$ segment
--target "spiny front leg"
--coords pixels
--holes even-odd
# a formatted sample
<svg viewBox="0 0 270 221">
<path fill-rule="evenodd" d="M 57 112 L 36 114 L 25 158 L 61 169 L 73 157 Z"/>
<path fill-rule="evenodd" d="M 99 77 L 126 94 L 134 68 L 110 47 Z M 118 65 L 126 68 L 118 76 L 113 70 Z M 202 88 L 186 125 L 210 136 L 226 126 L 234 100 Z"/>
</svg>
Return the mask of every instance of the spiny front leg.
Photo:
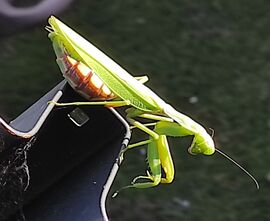
<svg viewBox="0 0 270 221">
<path fill-rule="evenodd" d="M 152 154 L 149 151 L 152 151 L 152 144 L 153 146 L 154 144 L 157 149 L 161 166 L 166 176 L 161 178 L 160 183 L 170 183 L 173 181 L 174 177 L 174 166 L 166 136 L 161 134 L 157 140 L 153 140 L 151 139 L 132 144 L 125 149 L 129 149 L 143 145 L 148 144 L 148 149 L 148 154 Z M 154 182 L 158 181 L 154 179 L 148 171 L 147 172 L 147 176 L 139 176 L 134 179 L 133 182 L 134 183 L 139 179 L 149 179 Z M 148 157 L 149 164 L 150 166 L 149 155 Z"/>
<path fill-rule="evenodd" d="M 158 185 L 160 183 L 171 183 L 174 178 L 174 167 L 167 140 L 166 133 L 169 130 L 170 126 L 174 125 L 173 120 L 170 118 L 165 117 L 153 114 L 149 114 L 137 109 L 129 108 L 127 111 L 127 118 L 130 123 L 139 129 L 149 134 L 151 139 L 139 142 L 130 146 L 126 148 L 126 150 L 135 147 L 143 145 L 148 144 L 148 160 L 151 173 L 147 172 L 147 176 L 139 176 L 134 179 L 132 187 L 141 188 L 146 188 Z M 165 174 L 164 178 L 153 176 L 153 170 L 151 165 L 154 165 L 151 151 L 155 151 L 158 155 L 159 165 L 159 170 L 162 167 Z M 160 120 L 153 124 L 154 130 L 148 129 L 147 124 L 143 124 L 133 119 L 136 117 L 141 117 L 154 120 Z M 140 179 L 148 179 L 153 182 L 139 183 L 135 182 Z M 152 123 L 149 124 L 152 126 Z"/>
<path fill-rule="evenodd" d="M 148 188 L 156 186 L 160 183 L 161 179 L 161 163 L 159 154 L 158 149 L 158 144 L 157 140 L 151 140 L 153 141 L 148 144 L 147 153 L 147 159 L 149 166 L 150 171 L 147 171 L 147 175 L 143 176 L 139 176 L 134 178 L 132 183 L 131 187 L 138 188 Z M 146 182 L 136 182 L 140 179 L 147 179 L 150 181 Z"/>
<path fill-rule="evenodd" d="M 148 144 L 148 153 L 147 153 L 150 172 L 147 171 L 147 176 L 139 176 L 134 179 L 132 187 L 139 188 L 146 188 L 153 187 L 159 184 L 160 183 L 170 183 L 173 181 L 174 177 L 174 167 L 167 140 L 167 137 L 164 135 L 160 135 L 158 139 L 156 140 L 151 140 L 153 141 Z M 140 179 L 148 179 L 153 182 L 149 182 L 139 183 L 136 181 Z M 165 174 L 165 178 L 161 178 L 161 168 L 162 168 Z"/>
<path fill-rule="evenodd" d="M 170 183 L 173 181 L 174 177 L 174 167 L 167 140 L 166 136 L 161 134 L 157 140 L 151 139 L 134 144 L 132 147 L 139 146 L 143 143 L 145 144 L 148 143 L 147 154 L 147 160 L 149 165 L 150 171 L 151 172 L 147 171 L 147 175 L 135 177 L 132 182 L 132 185 L 128 186 L 129 187 L 142 188 L 146 188 L 153 187 L 159 184 L 160 183 Z M 140 179 L 147 179 L 151 181 L 152 182 L 136 182 Z M 161 179 L 161 167 L 165 173 L 165 177 Z"/>
<path fill-rule="evenodd" d="M 167 141 L 167 137 L 164 135 L 160 135 L 160 137 L 158 141 L 157 140 L 158 145 L 157 145 L 161 163 L 162 168 L 165 174 L 165 177 L 161 179 L 161 183 L 170 183 L 173 181 L 174 177 L 174 166 L 170 151 L 169 146 Z"/>
<path fill-rule="evenodd" d="M 151 142 L 148 144 L 147 155 L 147 159 L 149 166 L 150 171 L 151 172 L 147 171 L 147 175 L 135 177 L 130 185 L 123 187 L 119 190 L 114 193 L 112 197 L 116 197 L 119 192 L 125 189 L 130 188 L 148 188 L 156 186 L 161 182 L 161 162 L 159 156 L 157 144 L 158 146 L 158 144 L 156 140 L 150 139 Z M 136 182 L 141 179 L 145 179 L 150 180 L 147 182 Z"/>
</svg>

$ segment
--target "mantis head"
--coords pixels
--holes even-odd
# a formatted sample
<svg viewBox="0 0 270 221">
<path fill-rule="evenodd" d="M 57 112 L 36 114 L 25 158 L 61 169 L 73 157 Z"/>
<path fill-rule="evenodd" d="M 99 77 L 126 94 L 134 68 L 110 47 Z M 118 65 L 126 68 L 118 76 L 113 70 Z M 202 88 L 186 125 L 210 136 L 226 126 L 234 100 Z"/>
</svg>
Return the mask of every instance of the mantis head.
<svg viewBox="0 0 270 221">
<path fill-rule="evenodd" d="M 224 157 L 230 161 L 243 171 L 245 173 L 253 180 L 255 184 L 257 189 L 259 189 L 259 184 L 257 180 L 244 168 L 241 165 L 226 154 L 220 150 L 215 148 L 214 142 L 211 136 L 207 133 L 202 133 L 199 135 L 195 135 L 192 143 L 189 149 L 188 148 L 189 153 L 193 154 L 194 155 L 198 154 L 211 155 L 215 153 L 216 152 L 220 154 Z"/>
<path fill-rule="evenodd" d="M 212 138 L 209 134 L 205 132 L 199 135 L 195 135 L 192 143 L 189 149 L 188 148 L 189 153 L 194 155 L 198 154 L 211 155 L 216 151 L 214 142 Z"/>
</svg>

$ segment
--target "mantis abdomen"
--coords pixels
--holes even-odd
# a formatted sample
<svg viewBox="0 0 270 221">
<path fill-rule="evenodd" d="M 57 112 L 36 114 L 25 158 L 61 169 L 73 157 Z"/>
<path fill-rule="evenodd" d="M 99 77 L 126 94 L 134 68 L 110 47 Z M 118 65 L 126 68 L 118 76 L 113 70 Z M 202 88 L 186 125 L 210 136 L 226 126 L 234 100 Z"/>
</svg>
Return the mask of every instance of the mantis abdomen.
<svg viewBox="0 0 270 221">
<path fill-rule="evenodd" d="M 81 62 L 78 61 L 65 54 L 62 58 L 57 58 L 57 63 L 62 67 L 61 70 L 63 74 L 63 75 L 74 89 L 84 97 L 89 100 L 110 100 L 116 97 L 113 93 L 103 82 L 90 68 Z"/>
</svg>

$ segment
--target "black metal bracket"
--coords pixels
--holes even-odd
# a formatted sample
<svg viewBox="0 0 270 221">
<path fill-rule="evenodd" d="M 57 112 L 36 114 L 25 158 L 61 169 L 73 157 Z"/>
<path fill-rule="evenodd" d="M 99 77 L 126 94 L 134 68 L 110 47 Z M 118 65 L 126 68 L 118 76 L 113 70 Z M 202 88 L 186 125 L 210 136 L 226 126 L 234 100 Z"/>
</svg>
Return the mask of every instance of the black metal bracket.
<svg viewBox="0 0 270 221">
<path fill-rule="evenodd" d="M 63 220 L 68 221 L 81 220 L 108 220 L 106 212 L 106 197 L 119 167 L 119 153 L 122 147 L 127 145 L 130 137 L 130 132 L 127 124 L 119 114 L 113 109 L 93 106 L 67 107 L 54 107 L 54 103 L 47 103 L 50 101 L 61 102 L 82 101 L 83 99 L 72 90 L 64 79 L 55 87 L 13 121 L 8 124 L 0 118 L 0 168 L 0 182 L 4 183 L 6 178 L 2 173 L 14 169 L 12 180 L 17 186 L 2 186 L 0 190 L 1 196 L 6 196 L 1 205 L 0 214 L 1 219 L 19 220 L 18 216 L 28 221 L 56 221 Z M 13 196 L 10 192 L 14 191 L 13 187 L 18 191 L 17 196 Z M 12 196 L 10 200 L 8 196 Z"/>
</svg>

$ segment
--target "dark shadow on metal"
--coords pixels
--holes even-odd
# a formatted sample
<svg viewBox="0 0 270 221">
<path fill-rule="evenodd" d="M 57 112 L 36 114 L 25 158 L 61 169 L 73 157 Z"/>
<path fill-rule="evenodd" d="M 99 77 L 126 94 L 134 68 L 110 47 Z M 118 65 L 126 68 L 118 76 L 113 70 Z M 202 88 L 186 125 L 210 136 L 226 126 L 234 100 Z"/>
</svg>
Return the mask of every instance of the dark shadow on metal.
<svg viewBox="0 0 270 221">
<path fill-rule="evenodd" d="M 0 165 L 4 162 L 12 162 L 10 156 L 20 153 L 26 153 L 27 160 L 18 163 L 26 165 L 29 170 L 29 187 L 27 183 L 26 168 L 16 166 L 15 168 L 23 168 L 22 172 L 13 178 L 18 180 L 24 185 L 18 185 L 16 189 L 21 189 L 21 195 L 15 200 L 6 198 L 5 210 L 1 209 L 0 217 L 4 220 L 7 216 L 10 220 L 45 221 L 108 220 L 105 207 L 106 198 L 119 166 L 118 157 L 120 149 L 127 144 L 130 137 L 130 132 L 127 124 L 115 110 L 109 108 L 88 106 L 70 107 L 53 108 L 53 104 L 47 104 L 52 100 L 64 102 L 84 100 L 74 92 L 64 80 L 8 125 L 2 120 L 0 130 Z M 11 197 L 8 187 L 6 191 L 2 188 L 0 193 Z M 0 167 L 0 176 L 4 170 Z M 22 190 L 27 187 L 26 192 Z M 79 121 L 82 125 L 78 126 Z M 18 200 L 21 196 L 22 200 Z"/>
<path fill-rule="evenodd" d="M 53 14 L 56 15 L 62 11 L 70 5 L 73 0 L 41 0 L 33 6 L 23 7 L 17 7 L 13 5 L 13 1 L 9 0 L 0 0 L 0 37 L 11 34 L 32 26 L 36 24 L 41 22 L 45 22 L 49 16 Z"/>
</svg>

